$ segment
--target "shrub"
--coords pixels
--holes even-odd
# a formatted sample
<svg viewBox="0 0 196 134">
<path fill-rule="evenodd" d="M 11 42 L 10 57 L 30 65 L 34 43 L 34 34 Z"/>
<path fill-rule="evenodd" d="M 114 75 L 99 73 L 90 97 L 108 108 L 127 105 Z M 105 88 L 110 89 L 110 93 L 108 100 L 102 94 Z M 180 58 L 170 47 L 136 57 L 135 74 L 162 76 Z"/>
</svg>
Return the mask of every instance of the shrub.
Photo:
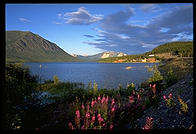
<svg viewBox="0 0 196 134">
<path fill-rule="evenodd" d="M 188 105 L 179 97 L 181 96 L 178 96 L 178 100 L 181 105 L 181 111 L 185 113 L 187 113 L 188 109 Z"/>
<path fill-rule="evenodd" d="M 98 85 L 95 81 L 93 85 L 93 95 L 96 95 L 98 91 Z"/>
<path fill-rule="evenodd" d="M 55 84 L 59 83 L 59 80 L 58 76 L 54 75 L 53 78 L 54 84 Z"/>
<path fill-rule="evenodd" d="M 177 80 L 177 79 L 172 69 L 170 67 L 170 69 L 166 76 L 165 80 L 168 87 L 178 81 Z"/>
<path fill-rule="evenodd" d="M 152 78 L 151 76 L 148 80 L 149 83 L 157 83 L 155 84 L 160 83 L 161 83 L 163 79 L 163 76 L 161 75 L 159 69 L 158 71 L 156 64 L 154 67 Z"/>
</svg>

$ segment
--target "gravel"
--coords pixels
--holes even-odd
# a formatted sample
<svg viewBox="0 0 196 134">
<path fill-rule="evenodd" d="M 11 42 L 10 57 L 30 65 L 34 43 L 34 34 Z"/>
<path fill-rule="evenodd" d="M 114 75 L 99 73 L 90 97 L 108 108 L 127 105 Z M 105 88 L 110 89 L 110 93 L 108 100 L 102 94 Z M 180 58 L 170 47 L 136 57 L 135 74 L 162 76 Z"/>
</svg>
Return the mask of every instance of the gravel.
<svg viewBox="0 0 196 134">
<path fill-rule="evenodd" d="M 147 116 L 148 117 L 152 117 L 154 126 L 153 128 L 163 129 L 176 128 L 185 128 L 187 129 L 191 127 L 192 124 L 193 126 L 193 85 L 190 85 L 190 81 L 194 78 L 192 77 L 194 76 L 190 75 L 185 78 L 181 80 L 175 84 L 171 86 L 165 90 L 161 92 L 161 102 L 160 102 L 158 107 L 156 108 L 150 107 L 149 109 L 145 110 L 144 115 L 135 122 L 137 127 L 138 128 L 142 128 L 145 124 Z M 167 106 L 165 101 L 162 96 L 164 96 L 162 95 L 168 96 L 170 92 L 171 93 L 173 94 L 174 101 L 176 105 L 174 108 L 170 108 Z M 183 101 L 187 103 L 188 107 L 188 112 L 186 113 L 181 112 L 181 114 L 179 114 L 179 113 L 181 106 L 179 102 L 177 96 L 179 95 Z"/>
</svg>

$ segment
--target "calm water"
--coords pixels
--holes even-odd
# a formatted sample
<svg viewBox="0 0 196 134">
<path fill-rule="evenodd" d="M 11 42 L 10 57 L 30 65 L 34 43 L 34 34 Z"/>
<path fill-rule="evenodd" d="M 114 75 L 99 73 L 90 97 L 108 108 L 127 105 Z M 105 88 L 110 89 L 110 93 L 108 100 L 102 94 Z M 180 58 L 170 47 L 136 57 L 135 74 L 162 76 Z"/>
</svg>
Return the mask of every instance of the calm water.
<svg viewBox="0 0 196 134">
<path fill-rule="evenodd" d="M 157 63 L 103 63 L 99 63 L 69 62 L 64 62 L 60 63 L 25 63 L 25 65 L 29 66 L 30 70 L 33 75 L 37 75 L 41 76 L 42 80 L 42 82 L 45 80 L 51 79 L 52 80 L 54 75 L 58 76 L 60 81 L 68 82 L 81 82 L 85 84 L 85 86 L 87 86 L 89 82 L 94 82 L 94 81 L 98 84 L 98 88 L 117 88 L 120 84 L 124 87 L 126 87 L 128 83 L 132 82 L 136 84 L 137 85 L 149 78 L 152 74 L 152 72 L 148 72 L 146 67 L 144 66 L 152 66 Z M 124 69 L 128 66 L 134 67 L 130 70 L 128 70 Z"/>
</svg>

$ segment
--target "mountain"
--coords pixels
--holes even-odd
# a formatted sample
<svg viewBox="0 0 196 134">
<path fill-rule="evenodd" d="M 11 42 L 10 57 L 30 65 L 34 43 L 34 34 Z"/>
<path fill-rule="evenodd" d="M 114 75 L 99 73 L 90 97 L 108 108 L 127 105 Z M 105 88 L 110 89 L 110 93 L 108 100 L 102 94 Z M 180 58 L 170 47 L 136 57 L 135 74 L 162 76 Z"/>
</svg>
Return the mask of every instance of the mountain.
<svg viewBox="0 0 196 134">
<path fill-rule="evenodd" d="M 62 49 L 55 44 L 45 39 L 40 36 L 29 31 L 6 31 L 6 62 L 58 62 L 75 61 L 79 61 L 77 58 L 72 56 L 67 53 Z"/>
<path fill-rule="evenodd" d="M 121 52 L 107 51 L 109 52 L 104 52 L 93 55 L 88 56 L 84 56 L 80 55 L 72 54 L 72 56 L 76 57 L 81 60 L 84 61 L 95 61 L 106 58 L 111 57 L 115 57 L 126 56 L 127 54 Z"/>
</svg>

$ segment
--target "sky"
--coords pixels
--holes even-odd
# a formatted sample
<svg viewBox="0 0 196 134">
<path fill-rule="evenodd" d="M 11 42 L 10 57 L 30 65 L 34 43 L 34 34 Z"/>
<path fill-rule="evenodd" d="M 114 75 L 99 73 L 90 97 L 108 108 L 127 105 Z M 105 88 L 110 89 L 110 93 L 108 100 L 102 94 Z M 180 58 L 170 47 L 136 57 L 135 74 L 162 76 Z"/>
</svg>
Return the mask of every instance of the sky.
<svg viewBox="0 0 196 134">
<path fill-rule="evenodd" d="M 146 4 L 125 4 L 120 4 L 6 4 L 5 10 L 5 16 L 6 30 L 11 30 L 30 31 L 56 44 L 66 52 L 70 54 L 85 55 L 91 55 L 107 51 L 111 51 L 122 52 L 128 54 L 140 54 L 151 50 L 159 45 L 169 42 L 178 41 L 184 41 L 193 40 L 193 3 L 170 3 L 152 4 L 154 3 Z"/>
</svg>

